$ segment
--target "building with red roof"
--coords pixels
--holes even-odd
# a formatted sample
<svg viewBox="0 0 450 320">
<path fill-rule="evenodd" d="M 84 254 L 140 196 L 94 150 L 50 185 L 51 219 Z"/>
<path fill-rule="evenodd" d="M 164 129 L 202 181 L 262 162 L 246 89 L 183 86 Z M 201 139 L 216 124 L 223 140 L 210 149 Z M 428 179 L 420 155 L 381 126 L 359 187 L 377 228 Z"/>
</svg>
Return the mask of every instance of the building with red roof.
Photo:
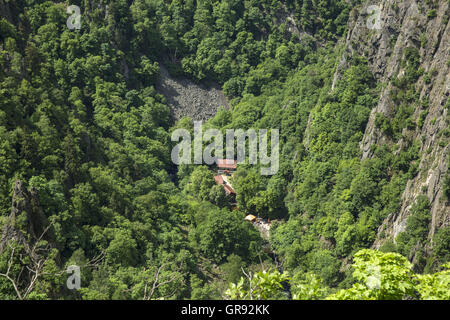
<svg viewBox="0 0 450 320">
<path fill-rule="evenodd" d="M 223 169 L 231 169 L 235 170 L 237 167 L 237 161 L 232 159 L 217 159 L 216 162 L 218 168 Z"/>
<path fill-rule="evenodd" d="M 218 168 L 218 173 L 224 173 L 229 174 L 235 171 L 237 167 L 237 161 L 232 159 L 217 159 L 216 162 L 216 164 Z"/>
<path fill-rule="evenodd" d="M 221 185 L 223 186 L 225 191 L 227 195 L 235 195 L 236 193 L 232 187 L 223 179 L 222 175 L 215 175 L 214 178 L 217 184 Z"/>
</svg>

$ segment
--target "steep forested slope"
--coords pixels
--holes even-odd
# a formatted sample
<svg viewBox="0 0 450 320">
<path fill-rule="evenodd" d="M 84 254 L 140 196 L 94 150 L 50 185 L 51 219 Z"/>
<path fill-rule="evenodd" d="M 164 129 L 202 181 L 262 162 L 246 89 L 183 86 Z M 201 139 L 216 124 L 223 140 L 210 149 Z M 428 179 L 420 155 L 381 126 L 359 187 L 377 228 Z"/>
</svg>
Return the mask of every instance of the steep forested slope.
<svg viewBox="0 0 450 320">
<path fill-rule="evenodd" d="M 449 1 L 378 1 L 384 21 L 380 30 L 367 29 L 367 3 L 358 0 L 250 1 L 227 0 L 177 1 L 147 0 L 91 0 L 65 1 L 21 0 L 0 2 L 0 228 L 0 298 L 169 299 L 225 298 L 225 289 L 243 275 L 241 269 L 257 271 L 276 267 L 293 278 L 292 294 L 299 299 L 304 283 L 327 287 L 317 295 L 303 298 L 322 298 L 340 288 L 348 288 L 356 281 L 349 264 L 360 249 L 375 247 L 382 251 L 400 253 L 412 262 L 415 272 L 437 272 L 450 258 L 448 147 L 449 66 Z M 171 133 L 178 128 L 194 129 L 190 117 L 175 121 L 170 103 L 158 89 L 160 65 L 166 66 L 173 77 L 189 78 L 193 83 L 219 83 L 232 106 L 220 109 L 203 127 L 220 129 L 280 129 L 280 170 L 273 176 L 260 176 L 259 166 L 239 165 L 233 180 L 239 210 L 232 210 L 223 188 L 215 185 L 211 168 L 199 165 L 173 165 Z M 243 217 L 249 213 L 274 220 L 268 245 Z M 65 269 L 70 265 L 81 265 L 82 285 L 79 291 L 67 290 Z M 81 28 L 68 29 L 66 6 L 75 4 L 81 8 Z M 407 265 L 406 261 L 377 255 L 361 254 L 355 260 L 371 259 Z M 277 291 L 265 297 L 287 298 L 293 295 Z"/>
</svg>

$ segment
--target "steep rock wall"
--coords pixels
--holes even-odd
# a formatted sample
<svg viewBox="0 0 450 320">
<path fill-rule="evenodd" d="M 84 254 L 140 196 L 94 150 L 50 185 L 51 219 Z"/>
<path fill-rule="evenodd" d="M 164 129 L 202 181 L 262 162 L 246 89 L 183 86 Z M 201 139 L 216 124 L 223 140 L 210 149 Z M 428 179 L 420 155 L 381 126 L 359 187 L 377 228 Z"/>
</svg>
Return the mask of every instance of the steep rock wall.
<svg viewBox="0 0 450 320">
<path fill-rule="evenodd" d="M 449 148 L 449 139 L 441 133 L 449 127 L 448 103 L 450 88 L 450 26 L 448 19 L 450 10 L 448 1 L 383 0 L 379 1 L 373 0 L 353 9 L 349 23 L 349 29 L 345 42 L 345 51 L 338 66 L 334 79 L 333 87 L 347 65 L 348 58 L 356 54 L 363 56 L 367 59 L 374 76 L 383 84 L 377 106 L 373 109 L 363 138 L 360 145 L 363 159 L 373 157 L 373 145 L 379 145 L 397 143 L 401 149 L 406 144 L 406 140 L 419 140 L 421 144 L 418 172 L 415 178 L 409 180 L 402 196 L 402 203 L 400 211 L 390 213 L 380 228 L 373 247 L 378 247 L 388 238 L 394 239 L 400 232 L 404 231 L 411 207 L 418 195 L 425 193 L 430 201 L 432 218 L 429 235 L 430 242 L 437 229 L 450 224 L 450 204 L 443 198 L 443 181 L 448 174 Z M 424 75 L 419 78 L 414 86 L 420 96 L 419 100 L 429 99 L 428 113 L 421 127 L 417 125 L 414 130 L 404 129 L 400 141 L 394 142 L 375 126 L 376 115 L 380 113 L 388 118 L 393 118 L 397 107 L 390 94 L 393 87 L 393 80 L 405 74 L 405 67 L 402 61 L 407 47 L 418 48 L 420 57 L 420 66 L 424 71 Z M 417 123 L 421 110 L 421 106 L 415 106 L 413 117 Z M 370 5 L 378 9 L 373 16 L 368 14 Z M 432 74 L 430 79 L 425 79 L 427 74 Z"/>
</svg>

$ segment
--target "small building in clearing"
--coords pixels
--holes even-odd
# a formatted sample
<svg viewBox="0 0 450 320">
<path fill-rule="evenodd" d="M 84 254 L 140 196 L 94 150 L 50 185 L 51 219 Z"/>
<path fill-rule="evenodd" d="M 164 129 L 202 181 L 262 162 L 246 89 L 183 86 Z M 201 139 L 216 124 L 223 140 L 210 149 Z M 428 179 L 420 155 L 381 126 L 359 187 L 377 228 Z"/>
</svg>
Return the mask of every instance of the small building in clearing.
<svg viewBox="0 0 450 320">
<path fill-rule="evenodd" d="M 223 175 L 215 175 L 214 178 L 217 184 L 221 185 L 223 186 L 225 191 L 227 195 L 230 195 L 235 196 L 236 194 L 236 193 L 232 187 L 226 182 L 222 176 Z"/>
<path fill-rule="evenodd" d="M 237 161 L 233 159 L 216 159 L 216 164 L 218 168 L 218 173 L 221 174 L 225 173 L 226 174 L 231 174 L 236 170 L 237 166 Z"/>
<path fill-rule="evenodd" d="M 247 221 L 251 222 L 255 222 L 257 218 L 256 216 L 250 214 L 246 216 L 245 219 Z"/>
</svg>

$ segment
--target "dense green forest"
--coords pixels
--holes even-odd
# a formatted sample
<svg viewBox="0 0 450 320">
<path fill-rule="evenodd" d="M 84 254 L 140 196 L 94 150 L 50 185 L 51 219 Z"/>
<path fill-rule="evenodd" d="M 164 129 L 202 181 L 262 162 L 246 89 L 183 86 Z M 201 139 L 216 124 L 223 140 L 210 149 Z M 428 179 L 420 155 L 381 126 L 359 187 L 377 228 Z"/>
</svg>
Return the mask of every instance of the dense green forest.
<svg viewBox="0 0 450 320">
<path fill-rule="evenodd" d="M 335 70 L 344 49 L 340 39 L 345 38 L 351 9 L 362 2 L 358 0 L 170 0 L 81 0 L 59 1 L 31 0 L 0 0 L 0 229 L 0 299 L 275 299 L 450 299 L 450 227 L 440 228 L 434 236 L 432 254 L 425 250 L 431 217 L 429 200 L 424 194 L 413 204 L 405 231 L 379 249 L 369 251 L 387 214 L 400 210 L 402 193 L 409 179 L 417 176 L 420 140 L 415 138 L 403 139 L 403 147 L 397 151 L 396 144 L 374 145 L 372 157 L 361 160 L 360 142 L 382 85 L 375 79 L 364 56 L 348 56 L 349 66 L 331 89 Z M 175 122 L 164 96 L 155 89 L 160 74 L 159 65 L 165 65 L 173 77 L 186 77 L 198 83 L 215 82 L 220 84 L 232 107 L 222 108 L 204 124 L 204 129 L 254 129 L 280 128 L 280 170 L 273 176 L 261 176 L 258 165 L 239 164 L 233 179 L 238 210 L 233 210 L 223 188 L 215 184 L 213 170 L 205 165 L 174 165 L 171 160 L 171 133 L 180 127 L 193 131 L 193 120 L 187 117 Z M 408 105 L 414 95 L 411 85 L 418 79 L 417 53 L 412 47 L 403 57 L 407 70 L 395 93 L 400 109 L 392 121 L 378 115 L 376 123 L 394 142 L 401 138 L 403 129 L 414 125 Z M 251 213 L 273 221 L 268 241 L 243 217 Z M 81 289 L 69 290 L 66 286 L 67 266 L 81 266 Z M 81 27 L 70 30 L 66 25 L 69 4 L 81 7 Z M 370 285 L 371 265 L 377 269 L 381 285 Z M 293 20 L 300 33 L 291 32 L 288 16 Z M 448 178 L 446 195 L 450 200 Z"/>
</svg>

